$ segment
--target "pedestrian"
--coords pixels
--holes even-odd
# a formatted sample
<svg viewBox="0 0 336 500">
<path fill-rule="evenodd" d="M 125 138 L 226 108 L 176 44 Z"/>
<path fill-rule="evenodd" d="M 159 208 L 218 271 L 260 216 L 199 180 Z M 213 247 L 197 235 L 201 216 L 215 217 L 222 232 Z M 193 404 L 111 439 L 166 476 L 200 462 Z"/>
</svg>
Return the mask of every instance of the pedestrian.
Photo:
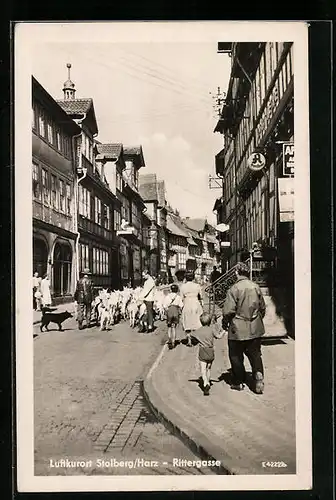
<svg viewBox="0 0 336 500">
<path fill-rule="evenodd" d="M 183 301 L 182 320 L 183 328 L 186 334 L 188 347 L 192 346 L 190 335 L 192 331 L 198 330 L 201 326 L 200 317 L 203 312 L 202 304 L 201 287 L 194 280 L 194 274 L 192 271 L 188 271 L 185 275 L 186 282 L 181 285 L 180 293 Z"/>
<path fill-rule="evenodd" d="M 156 285 L 154 280 L 149 273 L 149 272 L 146 268 L 143 272 L 144 283 L 140 299 L 145 303 L 147 310 L 147 333 L 153 332 L 154 328 L 154 301 L 155 291 Z"/>
<path fill-rule="evenodd" d="M 218 324 L 218 318 L 213 318 L 207 313 L 203 313 L 200 318 L 201 328 L 192 334 L 193 341 L 195 339 L 198 344 L 198 355 L 201 378 L 201 385 L 205 396 L 209 395 L 211 383 L 211 369 L 215 356 L 214 343 L 214 339 L 222 338 L 225 332 Z"/>
<path fill-rule="evenodd" d="M 166 312 L 167 325 L 168 329 L 168 348 L 173 349 L 176 345 L 176 328 L 179 322 L 180 314 L 183 307 L 183 302 L 180 295 L 178 293 L 179 289 L 176 284 L 172 284 L 170 288 L 171 292 L 166 295 L 163 305 Z"/>
<path fill-rule="evenodd" d="M 39 273 L 36 271 L 33 276 L 33 310 L 38 310 L 38 303 L 37 298 L 40 298 L 41 296 L 40 288 L 41 282 L 41 277 L 39 277 Z M 38 292 L 39 292 L 37 295 L 35 294 Z"/>
<path fill-rule="evenodd" d="M 246 381 L 246 374 L 244 364 L 244 354 L 246 355 L 250 363 L 255 386 L 254 389 L 257 394 L 262 394 L 264 389 L 264 371 L 261 353 L 261 338 L 265 332 L 263 321 L 266 309 L 265 302 L 260 287 L 255 283 L 249 279 L 249 268 L 245 263 L 239 262 L 236 267 L 236 272 L 237 280 L 231 287 L 227 293 L 223 308 L 223 328 L 228 330 L 228 346 L 233 378 L 231 388 L 237 390 L 242 390 Z"/>
<path fill-rule="evenodd" d="M 49 276 L 48 274 L 45 274 L 43 279 L 41 280 L 40 291 L 41 293 L 42 307 L 50 307 L 52 303 L 50 287 L 50 283 Z"/>
<path fill-rule="evenodd" d="M 218 279 L 221 277 L 221 273 L 218 271 L 216 266 L 213 266 L 213 270 L 210 275 L 210 279 L 211 283 L 213 283 Z"/>
<path fill-rule="evenodd" d="M 85 317 L 86 323 L 86 327 L 90 327 L 91 313 L 91 306 L 93 299 L 93 285 L 92 281 L 89 277 L 91 273 L 89 268 L 85 268 L 82 276 L 77 282 L 76 289 L 74 294 L 74 298 L 77 303 L 77 314 L 78 328 L 79 330 L 83 329 L 83 321 Z"/>
</svg>

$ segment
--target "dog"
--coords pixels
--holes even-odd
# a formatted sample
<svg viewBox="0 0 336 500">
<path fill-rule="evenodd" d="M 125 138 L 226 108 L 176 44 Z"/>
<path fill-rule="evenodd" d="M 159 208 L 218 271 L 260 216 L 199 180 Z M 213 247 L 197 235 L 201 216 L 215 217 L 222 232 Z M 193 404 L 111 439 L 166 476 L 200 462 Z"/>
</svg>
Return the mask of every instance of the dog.
<svg viewBox="0 0 336 500">
<path fill-rule="evenodd" d="M 48 327 L 49 323 L 55 323 L 58 325 L 59 331 L 62 331 L 62 323 L 67 319 L 73 317 L 73 316 L 70 312 L 67 311 L 58 313 L 45 312 L 43 313 L 40 328 L 41 333 L 43 330 L 43 326 L 49 332 Z"/>
</svg>

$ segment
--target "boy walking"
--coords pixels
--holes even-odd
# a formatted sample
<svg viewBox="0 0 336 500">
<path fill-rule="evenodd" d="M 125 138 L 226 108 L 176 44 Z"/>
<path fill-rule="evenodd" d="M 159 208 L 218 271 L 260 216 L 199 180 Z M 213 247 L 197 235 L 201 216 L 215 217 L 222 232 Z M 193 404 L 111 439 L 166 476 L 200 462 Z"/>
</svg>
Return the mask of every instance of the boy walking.
<svg viewBox="0 0 336 500">
<path fill-rule="evenodd" d="M 203 313 L 200 317 L 202 327 L 193 333 L 192 337 L 197 340 L 199 346 L 198 351 L 198 356 L 201 375 L 203 386 L 203 390 L 204 396 L 208 396 L 210 391 L 210 383 L 211 369 L 214 358 L 214 338 L 218 339 L 223 337 L 225 331 L 219 327 L 217 321 L 211 325 L 211 316 L 207 313 Z"/>
<path fill-rule="evenodd" d="M 178 324 L 181 310 L 183 307 L 183 301 L 178 293 L 179 289 L 176 284 L 171 284 L 171 291 L 166 297 L 163 304 L 166 311 L 167 324 L 168 328 L 168 348 L 173 349 L 176 345 L 176 327 Z"/>
</svg>

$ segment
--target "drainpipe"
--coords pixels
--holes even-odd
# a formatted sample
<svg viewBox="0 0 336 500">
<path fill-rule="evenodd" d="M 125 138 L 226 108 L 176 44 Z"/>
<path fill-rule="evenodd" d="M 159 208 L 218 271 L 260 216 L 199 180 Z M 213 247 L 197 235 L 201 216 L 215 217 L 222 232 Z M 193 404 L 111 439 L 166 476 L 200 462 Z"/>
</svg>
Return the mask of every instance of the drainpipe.
<svg viewBox="0 0 336 500">
<path fill-rule="evenodd" d="M 77 177 L 77 170 L 76 172 L 76 176 L 74 192 L 74 197 L 75 205 L 74 209 L 75 221 L 75 226 L 76 240 L 75 244 L 76 254 L 76 282 L 79 278 L 79 250 L 78 252 L 79 246 L 79 240 L 80 234 L 78 228 L 78 198 L 79 182 L 83 180 L 86 176 L 88 170 L 84 169 L 82 177 Z M 77 150 L 74 149 L 76 144 L 74 140 L 82 136 L 82 131 L 72 137 L 73 141 L 73 149 L 75 153 L 75 158 L 77 154 Z M 79 120 L 74 120 L 80 127 L 82 122 L 85 119 L 86 115 L 82 114 L 83 118 Z M 79 167 L 82 168 L 82 157 L 80 153 L 79 158 Z"/>
</svg>

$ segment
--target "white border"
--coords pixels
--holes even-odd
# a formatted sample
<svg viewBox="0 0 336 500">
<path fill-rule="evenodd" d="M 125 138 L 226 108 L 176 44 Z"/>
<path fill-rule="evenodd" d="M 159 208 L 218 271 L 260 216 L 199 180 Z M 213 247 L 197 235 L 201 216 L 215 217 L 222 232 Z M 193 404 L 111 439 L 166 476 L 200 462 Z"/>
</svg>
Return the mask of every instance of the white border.
<svg viewBox="0 0 336 500">
<path fill-rule="evenodd" d="M 19 492 L 126 491 L 181 490 L 291 490 L 310 489 L 312 484 L 311 387 L 311 363 L 310 354 L 311 340 L 310 217 L 309 138 L 308 95 L 308 25 L 304 22 L 219 22 L 215 21 L 199 22 L 146 22 L 87 23 L 17 23 L 15 31 L 15 199 L 16 249 L 15 253 L 16 299 L 16 367 L 17 401 L 17 477 Z M 250 41 L 294 41 L 295 149 L 295 193 L 300 202 L 295 205 L 295 321 L 296 328 L 295 359 L 297 474 L 291 475 L 211 476 L 211 482 L 207 476 L 84 476 L 48 477 L 34 476 L 33 465 L 34 454 L 33 437 L 33 339 L 31 327 L 33 321 L 30 301 L 32 268 L 32 252 L 31 131 L 31 73 L 34 42 L 87 42 L 120 41 L 131 42 Z"/>
</svg>

